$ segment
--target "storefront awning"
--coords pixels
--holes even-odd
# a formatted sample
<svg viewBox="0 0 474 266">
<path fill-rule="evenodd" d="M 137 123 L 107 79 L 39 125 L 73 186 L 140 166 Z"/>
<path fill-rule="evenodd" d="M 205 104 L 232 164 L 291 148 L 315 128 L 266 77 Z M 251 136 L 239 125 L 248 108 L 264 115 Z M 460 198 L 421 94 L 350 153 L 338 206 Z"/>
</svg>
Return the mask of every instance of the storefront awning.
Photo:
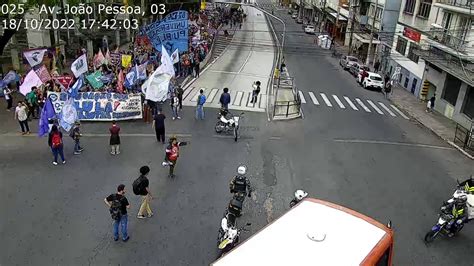
<svg viewBox="0 0 474 266">
<path fill-rule="evenodd" d="M 366 44 L 365 43 L 369 44 L 370 42 L 371 36 L 370 34 L 362 33 L 354 33 L 353 37 L 354 36 L 359 42 Z M 375 38 L 373 38 L 372 43 L 375 44 L 380 44 L 381 42 Z"/>
</svg>

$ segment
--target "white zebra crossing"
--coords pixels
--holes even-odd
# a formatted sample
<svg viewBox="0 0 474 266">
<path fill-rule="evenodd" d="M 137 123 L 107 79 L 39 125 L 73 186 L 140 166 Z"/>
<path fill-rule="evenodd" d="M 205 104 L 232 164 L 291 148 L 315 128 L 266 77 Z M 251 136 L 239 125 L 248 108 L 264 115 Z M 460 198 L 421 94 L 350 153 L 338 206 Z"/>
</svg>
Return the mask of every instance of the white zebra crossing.
<svg viewBox="0 0 474 266">
<path fill-rule="evenodd" d="M 409 120 L 409 117 L 408 117 L 395 106 L 391 104 L 390 106 L 399 114 L 405 119 Z"/>
<path fill-rule="evenodd" d="M 367 101 L 369 104 L 370 105 L 371 105 L 373 109 L 375 109 L 377 113 L 381 114 L 379 115 L 384 115 L 384 114 L 371 100 L 367 100 Z"/>
<path fill-rule="evenodd" d="M 356 98 L 356 101 L 365 111 L 370 113 L 372 111 L 358 98 Z"/>
<path fill-rule="evenodd" d="M 299 91 L 299 95 L 300 97 L 301 103 L 304 103 L 305 105 L 306 101 L 304 97 L 304 95 L 302 91 Z"/>
<path fill-rule="evenodd" d="M 312 101 L 315 105 L 319 105 L 319 102 L 313 92 L 309 92 L 310 97 Z"/>
<path fill-rule="evenodd" d="M 327 97 L 324 93 L 320 93 L 321 96 L 328 107 L 332 107 L 332 105 L 328 98 Z"/>
<path fill-rule="evenodd" d="M 345 107 L 338 97 L 336 95 L 332 95 L 334 99 L 339 106 L 340 108 L 345 109 Z"/>
<path fill-rule="evenodd" d="M 344 98 L 348 104 L 349 104 L 352 109 L 357 111 L 359 110 L 347 96 L 344 96 Z"/>
<path fill-rule="evenodd" d="M 377 103 L 392 116 L 395 117 L 396 115 L 386 106 L 382 103 L 380 102 Z"/>
</svg>

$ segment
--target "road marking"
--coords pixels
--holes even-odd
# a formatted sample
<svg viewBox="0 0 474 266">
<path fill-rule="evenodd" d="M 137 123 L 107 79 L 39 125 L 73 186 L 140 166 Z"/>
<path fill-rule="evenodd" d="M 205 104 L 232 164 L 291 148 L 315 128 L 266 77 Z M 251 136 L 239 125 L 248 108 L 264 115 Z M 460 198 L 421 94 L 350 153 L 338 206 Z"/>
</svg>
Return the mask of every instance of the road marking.
<svg viewBox="0 0 474 266">
<path fill-rule="evenodd" d="M 259 94 L 260 101 L 259 102 L 259 106 L 257 106 L 261 109 L 265 109 L 265 105 L 267 102 L 267 95 L 265 94 Z M 263 108 L 262 106 L 263 104 Z"/>
<path fill-rule="evenodd" d="M 398 113 L 404 118 L 408 120 L 409 120 L 409 117 L 408 117 L 401 111 L 395 106 L 391 104 L 390 106 Z"/>
<path fill-rule="evenodd" d="M 313 92 L 309 92 L 310 97 L 312 101 L 315 105 L 319 105 L 319 102 L 315 96 Z"/>
<path fill-rule="evenodd" d="M 369 104 L 370 105 L 374 108 L 377 112 L 378 113 L 381 115 L 385 115 L 384 114 L 371 100 L 367 100 L 367 101 Z"/>
<path fill-rule="evenodd" d="M 260 78 L 269 78 L 269 75 L 265 76 L 266 75 L 257 75 L 246 73 L 242 73 L 230 71 L 214 70 L 209 70 L 210 73 L 214 73 L 229 74 L 244 76 Z"/>
<path fill-rule="evenodd" d="M 332 107 L 332 105 L 328 98 L 327 97 L 324 93 L 320 93 L 321 96 L 328 107 Z"/>
<path fill-rule="evenodd" d="M 156 137 L 156 134 L 140 133 L 123 133 L 125 134 L 120 134 L 120 136 L 127 137 Z M 37 134 L 32 132 L 32 134 L 28 135 L 23 135 L 14 133 L 10 133 L 0 134 L 0 136 L 9 137 L 34 137 L 38 138 Z M 82 136 L 89 137 L 105 137 L 109 138 L 111 134 L 104 134 L 84 133 L 86 134 L 82 134 Z M 173 134 L 166 134 L 167 137 L 170 137 L 175 136 L 179 138 L 189 138 L 193 136 L 190 134 L 185 134 L 175 133 Z"/>
<path fill-rule="evenodd" d="M 248 92 L 249 97 L 248 95 L 247 105 L 245 106 L 249 107 L 253 107 L 253 103 L 251 103 L 252 97 L 252 92 Z"/>
<path fill-rule="evenodd" d="M 215 96 L 216 96 L 219 89 L 215 88 L 214 87 L 211 91 L 211 92 L 207 100 L 206 101 L 210 103 L 211 102 L 213 102 Z"/>
<path fill-rule="evenodd" d="M 187 99 L 188 96 L 191 95 L 192 92 L 194 91 L 195 87 L 193 87 L 190 89 L 185 91 L 185 95 L 184 95 L 183 99 Z"/>
<path fill-rule="evenodd" d="M 365 111 L 370 113 L 372 111 L 366 106 L 365 105 L 359 98 L 358 98 L 356 98 L 356 101 Z"/>
<path fill-rule="evenodd" d="M 233 103 L 233 105 L 236 105 L 240 106 L 241 104 L 242 97 L 244 93 L 240 91 L 238 91 Z"/>
<path fill-rule="evenodd" d="M 305 97 L 304 99 L 304 95 L 302 91 L 298 91 L 301 101 L 301 103 L 305 104 L 306 102 Z"/>
<path fill-rule="evenodd" d="M 372 144 L 378 144 L 389 145 L 402 146 L 415 147 L 430 148 L 435 149 L 450 150 L 454 150 L 454 148 L 450 147 L 441 146 L 425 144 L 417 143 L 396 142 L 384 141 L 370 140 L 350 139 L 333 139 L 334 142 L 347 143 L 351 143 Z"/>
<path fill-rule="evenodd" d="M 380 106 L 381 104 L 382 108 L 386 110 L 391 116 L 396 117 L 396 115 L 386 106 L 381 102 L 378 102 Z"/>
<path fill-rule="evenodd" d="M 339 106 L 340 108 L 345 109 L 345 107 L 338 97 L 336 95 L 332 95 L 335 100 Z"/>
<path fill-rule="evenodd" d="M 344 96 L 344 98 L 348 104 L 349 104 L 352 109 L 357 111 L 359 110 L 347 96 Z"/>
</svg>

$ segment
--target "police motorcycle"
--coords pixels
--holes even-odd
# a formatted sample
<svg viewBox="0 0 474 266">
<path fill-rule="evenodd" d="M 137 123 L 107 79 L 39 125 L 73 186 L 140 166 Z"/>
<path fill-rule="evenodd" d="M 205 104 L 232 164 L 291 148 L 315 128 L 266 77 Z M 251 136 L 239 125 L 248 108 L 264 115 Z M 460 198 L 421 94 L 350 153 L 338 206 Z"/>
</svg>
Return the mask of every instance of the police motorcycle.
<svg viewBox="0 0 474 266">
<path fill-rule="evenodd" d="M 308 196 L 308 195 L 309 194 L 302 190 L 298 190 L 294 192 L 294 197 L 290 202 L 290 208 L 294 207 L 295 205 Z"/>
<path fill-rule="evenodd" d="M 244 113 L 244 112 L 240 113 L 240 115 L 234 115 L 231 113 L 226 109 L 222 108 L 219 113 L 218 116 L 218 121 L 216 122 L 215 129 L 216 133 L 220 134 L 221 133 L 229 134 L 232 133 L 234 137 L 234 140 L 237 141 L 238 137 L 239 123 Z"/>
<path fill-rule="evenodd" d="M 218 256 L 221 256 L 236 246 L 239 242 L 239 238 L 240 234 L 244 231 L 250 231 L 245 228 L 252 224 L 248 223 L 242 227 L 238 227 L 236 221 L 236 217 L 240 215 L 240 210 L 236 210 L 236 206 L 233 204 L 236 204 L 235 199 L 232 199 L 221 221 L 221 225 L 218 232 L 217 243 L 219 252 Z"/>
<path fill-rule="evenodd" d="M 462 182 L 458 181 L 458 185 L 451 198 L 443 203 L 440 210 L 438 221 L 424 237 L 425 243 L 430 243 L 440 234 L 451 237 L 460 232 L 466 223 L 474 218 L 474 181 L 471 176 L 470 178 Z M 467 214 L 464 215 L 465 219 L 457 219 L 455 216 L 456 206 L 466 206 L 463 209 L 467 210 Z"/>
</svg>

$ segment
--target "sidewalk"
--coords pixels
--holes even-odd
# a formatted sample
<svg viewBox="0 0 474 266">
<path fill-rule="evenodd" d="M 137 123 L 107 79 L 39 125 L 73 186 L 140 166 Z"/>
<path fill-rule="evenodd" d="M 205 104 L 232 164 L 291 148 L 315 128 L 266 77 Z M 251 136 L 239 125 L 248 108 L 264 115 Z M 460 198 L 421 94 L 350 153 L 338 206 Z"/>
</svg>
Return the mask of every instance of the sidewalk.
<svg viewBox="0 0 474 266">
<path fill-rule="evenodd" d="M 453 143 L 456 127 L 456 123 L 436 111 L 429 113 L 426 112 L 426 102 L 422 102 L 409 92 L 398 86 L 394 86 L 390 100 L 398 107 L 402 109 L 414 119 L 444 140 L 459 150 L 469 158 L 474 159 L 474 156 L 468 153 L 460 147 Z"/>
</svg>

